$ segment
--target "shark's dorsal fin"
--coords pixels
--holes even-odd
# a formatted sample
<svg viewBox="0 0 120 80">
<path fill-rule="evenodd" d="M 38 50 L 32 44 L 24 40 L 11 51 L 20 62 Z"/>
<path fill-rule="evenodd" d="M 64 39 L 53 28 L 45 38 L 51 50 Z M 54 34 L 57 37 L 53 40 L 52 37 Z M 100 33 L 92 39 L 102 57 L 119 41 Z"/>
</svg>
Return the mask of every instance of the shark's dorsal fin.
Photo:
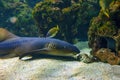
<svg viewBox="0 0 120 80">
<path fill-rule="evenodd" d="M 7 30 L 3 28 L 0 28 L 0 41 L 4 41 L 12 38 L 16 38 L 19 37 L 15 35 Z"/>
</svg>

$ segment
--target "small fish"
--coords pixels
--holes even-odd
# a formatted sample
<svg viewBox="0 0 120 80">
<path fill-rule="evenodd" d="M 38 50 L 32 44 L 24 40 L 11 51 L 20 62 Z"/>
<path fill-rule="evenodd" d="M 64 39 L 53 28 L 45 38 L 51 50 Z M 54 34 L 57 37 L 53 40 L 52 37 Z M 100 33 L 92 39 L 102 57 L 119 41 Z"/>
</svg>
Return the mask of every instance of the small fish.
<svg viewBox="0 0 120 80">
<path fill-rule="evenodd" d="M 115 1 L 113 0 L 99 0 L 99 4 L 104 14 L 109 18 L 110 17 L 109 14 L 109 5 L 110 5 L 112 1 Z"/>
<path fill-rule="evenodd" d="M 105 9 L 107 10 L 103 11 L 104 14 L 109 18 L 110 18 L 109 14 L 109 10 Z"/>
<path fill-rule="evenodd" d="M 46 37 L 53 37 L 57 34 L 59 30 L 59 26 L 57 24 L 57 26 L 50 29 L 47 34 Z"/>
</svg>

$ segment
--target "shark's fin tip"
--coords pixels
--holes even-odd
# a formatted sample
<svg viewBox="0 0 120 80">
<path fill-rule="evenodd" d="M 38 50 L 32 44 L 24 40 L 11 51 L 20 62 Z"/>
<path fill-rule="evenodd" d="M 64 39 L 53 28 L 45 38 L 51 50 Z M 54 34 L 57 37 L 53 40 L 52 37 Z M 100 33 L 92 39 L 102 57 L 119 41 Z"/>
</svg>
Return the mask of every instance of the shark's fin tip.
<svg viewBox="0 0 120 80">
<path fill-rule="evenodd" d="M 0 41 L 4 41 L 12 38 L 16 38 L 19 37 L 15 35 L 4 28 L 0 28 Z"/>
</svg>

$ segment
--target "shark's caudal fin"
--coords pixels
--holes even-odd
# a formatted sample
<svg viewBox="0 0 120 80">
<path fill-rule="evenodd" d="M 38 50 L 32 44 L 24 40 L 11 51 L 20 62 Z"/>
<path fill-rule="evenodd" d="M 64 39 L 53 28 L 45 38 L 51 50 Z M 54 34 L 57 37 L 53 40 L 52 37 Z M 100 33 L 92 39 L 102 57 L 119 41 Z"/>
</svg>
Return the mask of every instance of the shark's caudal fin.
<svg viewBox="0 0 120 80">
<path fill-rule="evenodd" d="M 0 41 L 8 40 L 9 39 L 19 37 L 15 35 L 7 30 L 3 28 L 0 28 Z"/>
</svg>

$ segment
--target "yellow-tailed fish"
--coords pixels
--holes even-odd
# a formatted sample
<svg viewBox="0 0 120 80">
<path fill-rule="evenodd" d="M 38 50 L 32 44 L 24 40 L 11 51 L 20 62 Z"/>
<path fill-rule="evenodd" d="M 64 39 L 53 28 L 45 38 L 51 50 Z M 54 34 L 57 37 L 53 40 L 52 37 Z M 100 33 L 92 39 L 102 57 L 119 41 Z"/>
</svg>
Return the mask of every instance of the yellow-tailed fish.
<svg viewBox="0 0 120 80">
<path fill-rule="evenodd" d="M 99 0 L 99 3 L 102 10 L 105 15 L 109 18 L 110 17 L 109 14 L 109 5 L 110 5 L 112 1 L 115 1 L 113 0 Z"/>
<path fill-rule="evenodd" d="M 103 11 L 104 14 L 109 18 L 110 18 L 109 13 L 109 11 L 105 10 L 107 11 Z"/>
<path fill-rule="evenodd" d="M 57 26 L 50 29 L 46 35 L 46 37 L 53 37 L 57 34 L 59 30 L 59 26 L 57 24 Z"/>
</svg>

